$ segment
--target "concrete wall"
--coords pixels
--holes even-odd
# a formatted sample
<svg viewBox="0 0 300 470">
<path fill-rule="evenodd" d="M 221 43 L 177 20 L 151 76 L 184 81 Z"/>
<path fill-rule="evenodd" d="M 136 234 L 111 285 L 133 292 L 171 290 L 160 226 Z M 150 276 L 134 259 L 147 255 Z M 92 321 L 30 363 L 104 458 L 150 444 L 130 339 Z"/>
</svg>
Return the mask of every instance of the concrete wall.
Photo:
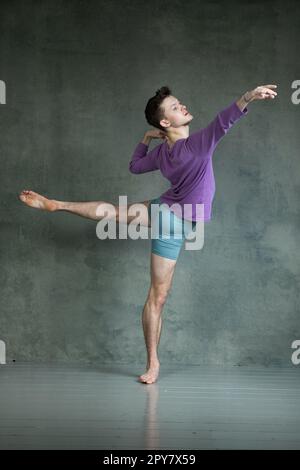
<svg viewBox="0 0 300 470">
<path fill-rule="evenodd" d="M 248 113 L 220 143 L 214 155 L 216 187 L 212 221 L 205 226 L 205 244 L 200 252 L 182 251 L 177 265 L 172 289 L 163 313 L 164 322 L 159 352 L 161 363 L 220 364 L 291 364 L 291 341 L 300 338 L 299 317 L 299 204 L 300 190 L 299 127 L 300 107 L 291 102 L 291 82 L 300 78 L 299 59 L 299 1 L 231 1 L 225 2 L 193 1 L 90 0 L 6 1 L 0 5 L 0 79 L 6 83 L 6 104 L 0 104 L 1 137 L 0 141 L 1 163 L 1 258 L 0 339 L 6 341 L 8 361 L 143 362 L 146 358 L 141 316 L 149 285 L 150 240 L 98 240 L 95 222 L 65 213 L 48 214 L 23 206 L 16 195 L 23 189 L 32 189 L 51 198 L 73 201 L 104 200 L 118 204 L 119 195 L 128 195 L 128 203 L 158 197 L 170 185 L 158 171 L 136 176 L 128 172 L 128 166 L 133 150 L 149 127 L 144 118 L 145 103 L 161 85 L 169 84 L 175 96 L 186 104 L 194 116 L 190 132 L 204 126 L 222 109 L 247 90 L 261 84 L 277 83 L 279 96 L 275 101 L 251 103 Z"/>
</svg>

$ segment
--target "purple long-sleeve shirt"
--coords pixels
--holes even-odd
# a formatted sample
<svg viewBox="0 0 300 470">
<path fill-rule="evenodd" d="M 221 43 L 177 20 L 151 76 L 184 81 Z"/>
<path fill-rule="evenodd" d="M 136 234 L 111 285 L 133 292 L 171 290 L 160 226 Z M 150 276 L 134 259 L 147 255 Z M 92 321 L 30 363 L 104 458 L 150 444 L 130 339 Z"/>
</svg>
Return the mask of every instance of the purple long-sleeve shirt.
<svg viewBox="0 0 300 470">
<path fill-rule="evenodd" d="M 161 200 L 168 205 L 177 216 L 190 220 L 202 220 L 207 221 L 211 220 L 212 204 L 215 192 L 215 182 L 212 161 L 212 155 L 220 139 L 225 135 L 235 122 L 248 113 L 247 107 L 242 111 L 234 101 L 230 106 L 219 112 L 208 126 L 193 133 L 189 137 L 178 139 L 170 150 L 166 140 L 147 153 L 148 146 L 141 142 L 136 147 L 129 165 L 130 172 L 136 174 L 143 173 L 159 169 L 164 177 L 170 181 L 171 187 L 160 196 Z M 196 211 L 196 203 L 204 205 L 204 211 Z"/>
</svg>

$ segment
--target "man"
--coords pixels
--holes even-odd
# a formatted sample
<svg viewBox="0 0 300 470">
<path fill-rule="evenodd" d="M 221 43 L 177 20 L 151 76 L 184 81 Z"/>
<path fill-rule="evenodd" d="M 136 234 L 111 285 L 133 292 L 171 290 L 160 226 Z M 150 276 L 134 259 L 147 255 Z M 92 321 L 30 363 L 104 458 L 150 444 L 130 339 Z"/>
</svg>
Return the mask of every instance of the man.
<svg viewBox="0 0 300 470">
<path fill-rule="evenodd" d="M 158 379 L 160 365 L 157 350 L 160 339 L 162 322 L 161 316 L 171 285 L 178 256 L 184 239 L 174 239 L 174 233 L 182 230 L 184 220 L 189 220 L 193 226 L 200 220 L 209 221 L 211 217 L 211 206 L 215 191 L 215 186 L 212 163 L 212 156 L 218 142 L 237 121 L 248 112 L 247 105 L 254 100 L 274 99 L 277 94 L 274 90 L 277 85 L 264 85 L 247 92 L 216 116 L 208 126 L 189 135 L 189 125 L 193 117 L 183 104 L 176 98 L 166 86 L 157 90 L 156 95 L 149 99 L 145 111 L 147 122 L 156 128 L 146 132 L 142 141 L 137 145 L 129 165 L 129 170 L 136 174 L 160 169 L 161 173 L 171 182 L 171 187 L 158 198 L 141 202 L 147 209 L 136 223 L 149 227 L 151 223 L 150 209 L 153 203 L 158 203 L 165 211 L 169 212 L 172 228 L 169 239 L 152 239 L 151 260 L 151 282 L 142 316 L 142 320 L 147 352 L 147 361 L 146 372 L 139 377 L 140 382 L 148 384 L 153 383 Z M 120 208 L 102 201 L 90 202 L 68 202 L 48 199 L 33 191 L 23 190 L 19 196 L 20 200 L 28 206 L 52 212 L 60 210 L 69 212 L 89 219 L 100 220 L 103 216 L 105 206 L 107 210 L 105 218 L 116 217 L 117 222 L 135 223 L 135 216 L 129 215 L 129 211 L 132 204 L 127 207 L 127 217 Z M 148 152 L 148 146 L 153 138 L 161 138 L 165 141 Z M 197 212 L 197 204 L 204 204 L 204 215 Z M 185 213 L 186 204 L 190 206 L 190 211 Z"/>
</svg>

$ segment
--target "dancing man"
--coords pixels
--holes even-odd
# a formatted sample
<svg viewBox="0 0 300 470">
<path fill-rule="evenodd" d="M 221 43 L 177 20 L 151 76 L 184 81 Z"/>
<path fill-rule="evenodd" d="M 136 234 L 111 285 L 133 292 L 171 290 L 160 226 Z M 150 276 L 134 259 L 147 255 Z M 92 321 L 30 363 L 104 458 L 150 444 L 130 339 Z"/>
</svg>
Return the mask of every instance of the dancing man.
<svg viewBox="0 0 300 470">
<path fill-rule="evenodd" d="M 184 104 L 175 97 L 167 86 L 160 88 L 153 97 L 148 100 L 145 111 L 145 116 L 148 123 L 155 128 L 146 132 L 142 140 L 135 149 L 129 164 L 129 170 L 135 174 L 158 170 L 171 182 L 170 188 L 157 198 L 138 202 L 146 207 L 139 217 L 129 215 L 130 207 L 137 203 L 126 206 L 127 211 L 118 206 L 100 200 L 91 202 L 69 202 L 49 199 L 31 190 L 23 190 L 19 195 L 19 199 L 28 206 L 50 212 L 65 211 L 83 217 L 95 220 L 114 218 L 119 223 L 134 224 L 151 227 L 151 204 L 158 204 L 159 209 L 168 213 L 171 226 L 169 239 L 162 237 L 162 227 L 159 225 L 159 238 L 151 238 L 150 277 L 150 286 L 142 314 L 142 321 L 147 353 L 146 372 L 139 377 L 140 382 L 147 384 L 154 383 L 158 378 L 160 364 L 157 351 L 161 335 L 162 321 L 162 311 L 172 284 L 176 264 L 184 239 L 182 227 L 185 219 L 190 221 L 193 229 L 198 220 L 208 222 L 211 218 L 211 211 L 215 188 L 212 160 L 213 153 L 219 141 L 235 123 L 248 112 L 247 106 L 255 100 L 274 99 L 277 94 L 275 90 L 278 86 L 270 84 L 257 87 L 243 94 L 240 98 L 218 113 L 208 126 L 189 135 L 189 125 L 193 117 Z M 151 139 L 164 139 L 161 143 L 148 152 Z M 200 203 L 205 210 L 200 215 L 196 208 Z M 185 214 L 186 204 L 191 208 L 189 214 Z M 182 233 L 182 238 L 174 237 L 174 233 Z"/>
</svg>

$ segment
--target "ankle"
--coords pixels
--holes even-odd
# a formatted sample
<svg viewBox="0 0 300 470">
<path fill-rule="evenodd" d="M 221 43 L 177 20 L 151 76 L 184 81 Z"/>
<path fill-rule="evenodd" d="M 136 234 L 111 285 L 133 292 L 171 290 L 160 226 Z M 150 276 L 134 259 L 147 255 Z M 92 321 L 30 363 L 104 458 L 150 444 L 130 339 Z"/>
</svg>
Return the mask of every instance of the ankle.
<svg viewBox="0 0 300 470">
<path fill-rule="evenodd" d="M 65 208 L 65 203 L 63 201 L 51 200 L 52 208 L 54 209 L 52 209 L 53 211 L 64 210 Z"/>
<path fill-rule="evenodd" d="M 149 368 L 156 367 L 160 365 L 160 363 L 157 357 L 156 359 L 148 360 L 147 365 L 148 363 Z"/>
</svg>

